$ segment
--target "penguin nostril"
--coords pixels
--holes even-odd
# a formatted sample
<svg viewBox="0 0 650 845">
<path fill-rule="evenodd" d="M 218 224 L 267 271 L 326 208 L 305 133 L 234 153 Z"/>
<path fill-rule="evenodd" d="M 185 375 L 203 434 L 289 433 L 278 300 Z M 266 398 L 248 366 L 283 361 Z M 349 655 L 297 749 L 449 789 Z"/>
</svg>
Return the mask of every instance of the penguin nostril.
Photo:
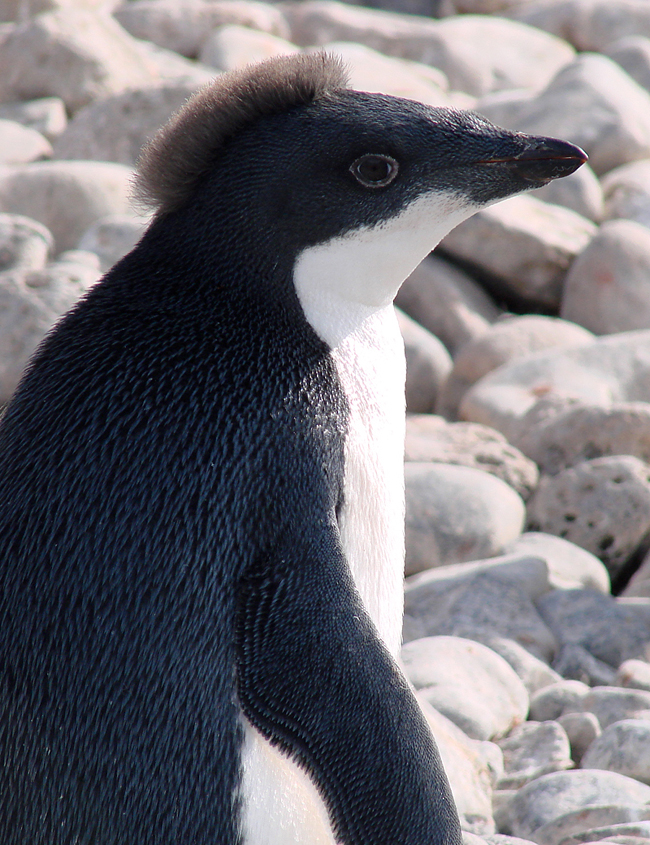
<svg viewBox="0 0 650 845">
<path fill-rule="evenodd" d="M 396 160 L 389 156 L 381 154 L 367 154 L 355 160 L 350 167 L 350 171 L 361 185 L 372 188 L 384 187 L 392 182 L 397 175 L 399 166 Z"/>
</svg>

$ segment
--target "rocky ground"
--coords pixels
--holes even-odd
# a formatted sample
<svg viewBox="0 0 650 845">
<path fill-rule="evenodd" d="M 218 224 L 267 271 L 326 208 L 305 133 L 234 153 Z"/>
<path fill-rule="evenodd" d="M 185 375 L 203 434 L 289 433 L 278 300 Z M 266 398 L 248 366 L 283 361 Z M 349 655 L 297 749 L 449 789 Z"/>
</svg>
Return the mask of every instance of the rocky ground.
<svg viewBox="0 0 650 845">
<path fill-rule="evenodd" d="M 475 108 L 504 127 L 571 140 L 588 150 L 591 163 L 570 177 L 481 212 L 454 230 L 406 282 L 397 300 L 408 358 L 406 459 L 407 567 L 403 662 L 440 745 L 466 832 L 466 845 L 532 840 L 540 845 L 576 845 L 595 841 L 634 845 L 650 839 L 650 466 L 650 2 L 638 0 L 384 0 L 381 10 L 321 0 L 268 4 L 246 0 L 132 0 L 119 5 L 89 0 L 0 0 L 0 218 L 0 403 L 8 400 L 33 349 L 53 322 L 133 244 L 147 222 L 128 203 L 133 167 L 142 143 L 191 93 L 217 73 L 267 56 L 325 46 L 349 62 L 354 87 L 415 98 L 431 104 Z"/>
</svg>

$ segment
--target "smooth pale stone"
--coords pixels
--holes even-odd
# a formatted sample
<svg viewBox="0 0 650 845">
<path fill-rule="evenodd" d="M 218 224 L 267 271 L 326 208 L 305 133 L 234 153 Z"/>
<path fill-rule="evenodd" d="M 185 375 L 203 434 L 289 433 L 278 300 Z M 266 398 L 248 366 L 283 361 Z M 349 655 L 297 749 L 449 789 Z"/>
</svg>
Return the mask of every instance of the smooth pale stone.
<svg viewBox="0 0 650 845">
<path fill-rule="evenodd" d="M 605 205 L 604 214 L 604 219 L 615 219 L 622 218 L 632 220 L 650 228 L 650 158 L 645 158 L 616 168 L 605 175 L 602 181 Z"/>
<path fill-rule="evenodd" d="M 589 50 L 600 51 L 613 41 L 622 37 L 635 34 L 650 36 L 650 7 L 645 0 L 576 0 L 541 0 L 537 2 L 518 5 L 505 12 L 509 16 L 550 32 L 572 43 L 578 50 L 585 51 Z"/>
<path fill-rule="evenodd" d="M 584 683 L 573 680 L 561 680 L 537 691 L 530 698 L 530 718 L 536 721 L 542 722 L 550 720 L 556 720 L 561 717 L 566 709 L 580 710 L 582 701 L 590 693 L 590 688 Z"/>
<path fill-rule="evenodd" d="M 623 687 L 650 691 L 650 664 L 646 660 L 634 659 L 630 659 L 622 662 L 618 668 L 615 681 L 616 685 Z"/>
<path fill-rule="evenodd" d="M 40 270 L 44 267 L 53 246 L 53 237 L 46 227 L 34 220 L 20 215 L 0 213 L 0 273 L 13 270 L 20 271 Z"/>
<path fill-rule="evenodd" d="M 13 121 L 0 118 L 0 164 L 16 164 L 25 163 L 52 156 L 52 147 L 46 138 L 38 132 Z"/>
<path fill-rule="evenodd" d="M 68 7 L 64 10 L 49 12 L 17 25 L 4 41 L 0 53 L 0 99 L 7 101 L 49 96 L 59 96 L 72 112 L 97 99 L 131 88 L 152 83 L 156 77 L 155 68 L 148 63 L 132 38 L 110 15 L 81 8 Z"/>
<path fill-rule="evenodd" d="M 421 696 L 473 738 L 483 740 L 501 736 L 525 719 L 528 708 L 528 695 L 524 686 L 508 663 L 490 649 L 476 642 L 456 637 L 429 637 L 406 644 L 402 650 L 401 657 L 407 676 L 416 689 L 421 691 Z"/>
<path fill-rule="evenodd" d="M 445 564 L 483 558 L 498 554 L 522 532 L 525 514 L 525 508 L 521 497 L 507 484 L 494 476 L 472 468 L 443 464 L 410 462 L 405 465 L 406 493 L 406 573 L 410 574 Z"/>
<path fill-rule="evenodd" d="M 78 245 L 79 249 L 93 252 L 98 256 L 102 272 L 105 272 L 132 249 L 141 238 L 148 222 L 129 215 L 109 215 L 95 221 L 86 231 L 81 238 Z"/>
<path fill-rule="evenodd" d="M 0 118 L 15 121 L 28 128 L 35 130 L 51 141 L 65 129 L 67 122 L 65 105 L 59 97 L 46 97 L 23 102 L 5 103 L 0 104 Z"/>
<path fill-rule="evenodd" d="M 526 532 L 514 541 L 509 550 L 512 554 L 526 554 L 538 556 L 547 562 L 550 586 L 559 589 L 569 589 L 592 588 L 609 596 L 611 589 L 610 579 L 606 568 L 598 558 L 575 544 L 556 536 L 541 532 Z"/>
<path fill-rule="evenodd" d="M 594 713 L 604 731 L 608 726 L 626 719 L 637 719 L 645 721 L 650 725 L 650 692 L 641 690 L 624 689 L 617 687 L 599 686 L 592 689 L 581 703 L 584 710 Z"/>
<path fill-rule="evenodd" d="M 44 224 L 54 236 L 56 252 L 75 247 L 82 235 L 96 219 L 114 213 L 130 213 L 130 201 L 132 170 L 120 164 L 101 162 L 77 161 L 48 161 L 0 169 L 0 210 L 30 217 Z"/>
<path fill-rule="evenodd" d="M 503 637 L 493 634 L 475 638 L 500 655 L 510 664 L 524 684 L 529 694 L 533 696 L 538 690 L 562 680 L 561 676 L 543 661 L 534 655 L 514 639 Z"/>
<path fill-rule="evenodd" d="M 569 267 L 577 255 L 583 251 L 597 230 L 593 223 L 568 209 L 546 203 L 531 196 L 522 195 L 512 197 L 478 212 L 451 231 L 441 242 L 440 247 L 452 257 L 468 262 L 493 276 L 505 296 L 519 303 L 547 308 L 556 308 L 560 305 L 563 282 Z"/>
<path fill-rule="evenodd" d="M 536 465 L 508 443 L 504 436 L 488 427 L 472 423 L 449 423 L 443 417 L 430 414 L 412 414 L 407 415 L 406 426 L 405 460 L 420 462 L 428 461 L 467 466 L 486 471 L 500 478 L 516 490 L 524 499 L 528 498 L 538 482 L 539 477 Z M 408 376 L 408 346 L 407 342 L 407 408 L 409 395 Z"/>
<path fill-rule="evenodd" d="M 155 84 L 170 84 L 187 85 L 199 88 L 212 82 L 217 74 L 215 69 L 197 61 L 188 59 L 170 50 L 163 48 L 148 41 L 136 40 L 134 39 L 141 53 L 149 64 L 155 68 L 156 74 Z"/>
<path fill-rule="evenodd" d="M 584 217 L 597 223 L 603 219 L 604 213 L 604 203 L 603 190 L 597 176 L 589 166 L 585 164 L 572 174 L 566 177 L 554 180 L 542 187 L 532 191 L 531 195 L 548 203 L 559 205 L 567 208 Z"/>
<path fill-rule="evenodd" d="M 488 295 L 469 275 L 438 256 L 432 255 L 425 259 L 404 282 L 395 298 L 396 305 L 442 341 L 452 354 L 470 340 L 479 337 L 502 314 Z"/>
<path fill-rule="evenodd" d="M 613 667 L 596 658 L 582 646 L 575 644 L 565 644 L 559 650 L 552 664 L 554 669 L 564 678 L 581 681 L 591 686 L 602 685 L 610 685 L 614 683 L 615 675 Z"/>
<path fill-rule="evenodd" d="M 58 159 L 109 161 L 131 166 L 135 165 L 143 145 L 199 87 L 193 82 L 158 84 L 108 97 L 79 111 L 70 122 L 67 128 L 54 142 L 54 156 Z"/>
<path fill-rule="evenodd" d="M 519 789 L 508 806 L 508 816 L 514 835 L 536 840 L 537 831 L 543 826 L 572 811 L 613 804 L 636 804 L 641 808 L 650 801 L 650 787 L 617 773 L 597 770 L 572 770 L 544 775 Z"/>
<path fill-rule="evenodd" d="M 406 640 L 439 635 L 451 635 L 478 641 L 490 646 L 492 639 L 505 638 L 524 648 L 539 659 L 548 663 L 557 650 L 557 641 L 535 610 L 533 600 L 548 589 L 545 565 L 535 558 L 524 559 L 467 572 L 467 564 L 452 565 L 452 572 L 445 577 L 447 567 L 428 572 L 407 580 L 405 595 L 404 636 Z"/>
<path fill-rule="evenodd" d="M 234 24 L 230 24 L 214 29 L 203 44 L 199 53 L 199 61 L 208 66 L 225 71 L 241 68 L 251 63 L 265 60 L 276 56 L 287 55 L 299 52 L 299 48 L 287 41 L 269 33 Z"/>
<path fill-rule="evenodd" d="M 572 835 L 585 834 L 585 841 L 590 841 L 589 833 L 605 825 L 611 825 L 642 820 L 650 818 L 650 808 L 646 807 L 639 803 L 633 804 L 622 801 L 620 803 L 580 808 L 566 813 L 537 829 L 534 833 L 534 841 L 542 845 L 559 845 Z"/>
<path fill-rule="evenodd" d="M 406 362 L 406 406 L 409 413 L 407 421 L 413 418 L 413 414 L 430 416 L 436 402 L 438 394 L 452 367 L 451 357 L 441 341 L 397 308 L 396 310 L 398 322 L 405 346 Z"/>
<path fill-rule="evenodd" d="M 196 57 L 213 29 L 219 26 L 232 24 L 244 26 L 286 39 L 289 33 L 287 24 L 281 11 L 270 3 L 255 2 L 251 0 L 186 0 L 133 0 L 118 6 L 113 15 L 127 31 L 137 38 L 146 40 L 190 58 Z"/>
<path fill-rule="evenodd" d="M 456 415 L 462 398 L 472 385 L 496 368 L 529 354 L 550 349 L 560 349 L 583 345 L 594 340 L 594 335 L 586 329 L 564 320 L 538 315 L 526 315 L 518 317 L 506 317 L 497 321 L 478 337 L 465 343 L 455 356 L 452 370 L 441 393 L 437 408 L 440 414 L 452 417 Z"/>
<path fill-rule="evenodd" d="M 528 721 L 515 727 L 507 736 L 497 741 L 504 755 L 504 773 L 497 784 L 500 789 L 518 788 L 534 779 L 550 772 L 572 769 L 574 765 L 570 757 L 570 746 L 566 731 L 555 721 L 540 722 Z"/>
<path fill-rule="evenodd" d="M 557 590 L 544 595 L 536 602 L 539 613 L 560 643 L 570 645 L 580 645 L 598 659 L 615 668 L 624 660 L 643 656 L 650 637 L 649 603 L 646 599 L 626 600 L 616 599 L 591 589 L 587 590 Z"/>
<path fill-rule="evenodd" d="M 558 721 L 565 731 L 569 740 L 571 749 L 571 756 L 576 765 L 580 764 L 586 750 L 601 733 L 601 727 L 595 714 L 588 712 L 570 712 L 559 716 Z"/>
<path fill-rule="evenodd" d="M 605 51 L 606 55 L 615 61 L 640 85 L 650 92 L 650 36 L 650 30 L 647 35 L 630 35 L 619 39 L 609 44 Z"/>
<path fill-rule="evenodd" d="M 621 220 L 606 221 L 574 262 L 566 277 L 560 313 L 563 318 L 574 322 L 599 335 L 632 330 L 650 328 L 650 228 L 632 220 Z"/>
<path fill-rule="evenodd" d="M 650 720 L 624 719 L 605 727 L 601 735 L 597 737 L 587 750 L 582 759 L 582 767 L 614 771 L 645 783 L 650 783 Z"/>
<path fill-rule="evenodd" d="M 516 444 L 524 415 L 542 399 L 546 402 L 557 399 L 561 402 L 608 407 L 617 402 L 650 400 L 650 331 L 642 330 L 601 337 L 586 345 L 564 350 L 552 350 L 531 355 L 495 370 L 476 383 L 463 397 L 459 413 L 462 418 L 494 427 Z"/>
<path fill-rule="evenodd" d="M 584 461 L 553 476 L 542 476 L 538 486 L 528 503 L 528 525 L 531 530 L 541 531 L 563 537 L 596 555 L 601 559 L 613 580 L 617 577 L 626 563 L 642 544 L 650 531 L 650 466 L 631 455 L 619 455 Z"/>
</svg>

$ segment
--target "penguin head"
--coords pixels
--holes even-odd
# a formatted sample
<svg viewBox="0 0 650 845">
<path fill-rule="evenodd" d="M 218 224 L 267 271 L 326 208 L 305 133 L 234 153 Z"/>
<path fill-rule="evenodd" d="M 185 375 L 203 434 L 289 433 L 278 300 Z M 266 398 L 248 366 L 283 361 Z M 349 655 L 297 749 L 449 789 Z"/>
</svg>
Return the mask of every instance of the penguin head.
<svg viewBox="0 0 650 845">
<path fill-rule="evenodd" d="M 269 247 L 292 257 L 296 287 L 302 297 L 335 297 L 375 309 L 390 302 L 406 276 L 454 226 L 484 206 L 574 172 L 587 158 L 582 150 L 566 142 L 508 131 L 471 112 L 432 107 L 405 99 L 350 90 L 340 60 L 319 52 L 275 59 L 221 77 L 193 98 L 151 142 L 141 158 L 137 195 L 155 208 L 160 219 L 190 206 L 213 219 L 215 226 L 228 226 L 228 218 L 246 217 L 249 228 L 265 235 Z"/>
</svg>

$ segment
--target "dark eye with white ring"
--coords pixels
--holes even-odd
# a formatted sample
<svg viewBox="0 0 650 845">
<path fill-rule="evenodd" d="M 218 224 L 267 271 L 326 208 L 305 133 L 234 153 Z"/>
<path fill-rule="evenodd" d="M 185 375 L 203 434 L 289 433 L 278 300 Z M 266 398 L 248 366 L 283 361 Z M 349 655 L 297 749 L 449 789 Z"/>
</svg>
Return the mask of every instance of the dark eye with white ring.
<svg viewBox="0 0 650 845">
<path fill-rule="evenodd" d="M 355 160 L 350 167 L 350 171 L 360 184 L 369 188 L 379 188 L 384 187 L 391 183 L 397 176 L 399 168 L 398 162 L 391 157 L 383 154 L 366 154 Z"/>
</svg>

